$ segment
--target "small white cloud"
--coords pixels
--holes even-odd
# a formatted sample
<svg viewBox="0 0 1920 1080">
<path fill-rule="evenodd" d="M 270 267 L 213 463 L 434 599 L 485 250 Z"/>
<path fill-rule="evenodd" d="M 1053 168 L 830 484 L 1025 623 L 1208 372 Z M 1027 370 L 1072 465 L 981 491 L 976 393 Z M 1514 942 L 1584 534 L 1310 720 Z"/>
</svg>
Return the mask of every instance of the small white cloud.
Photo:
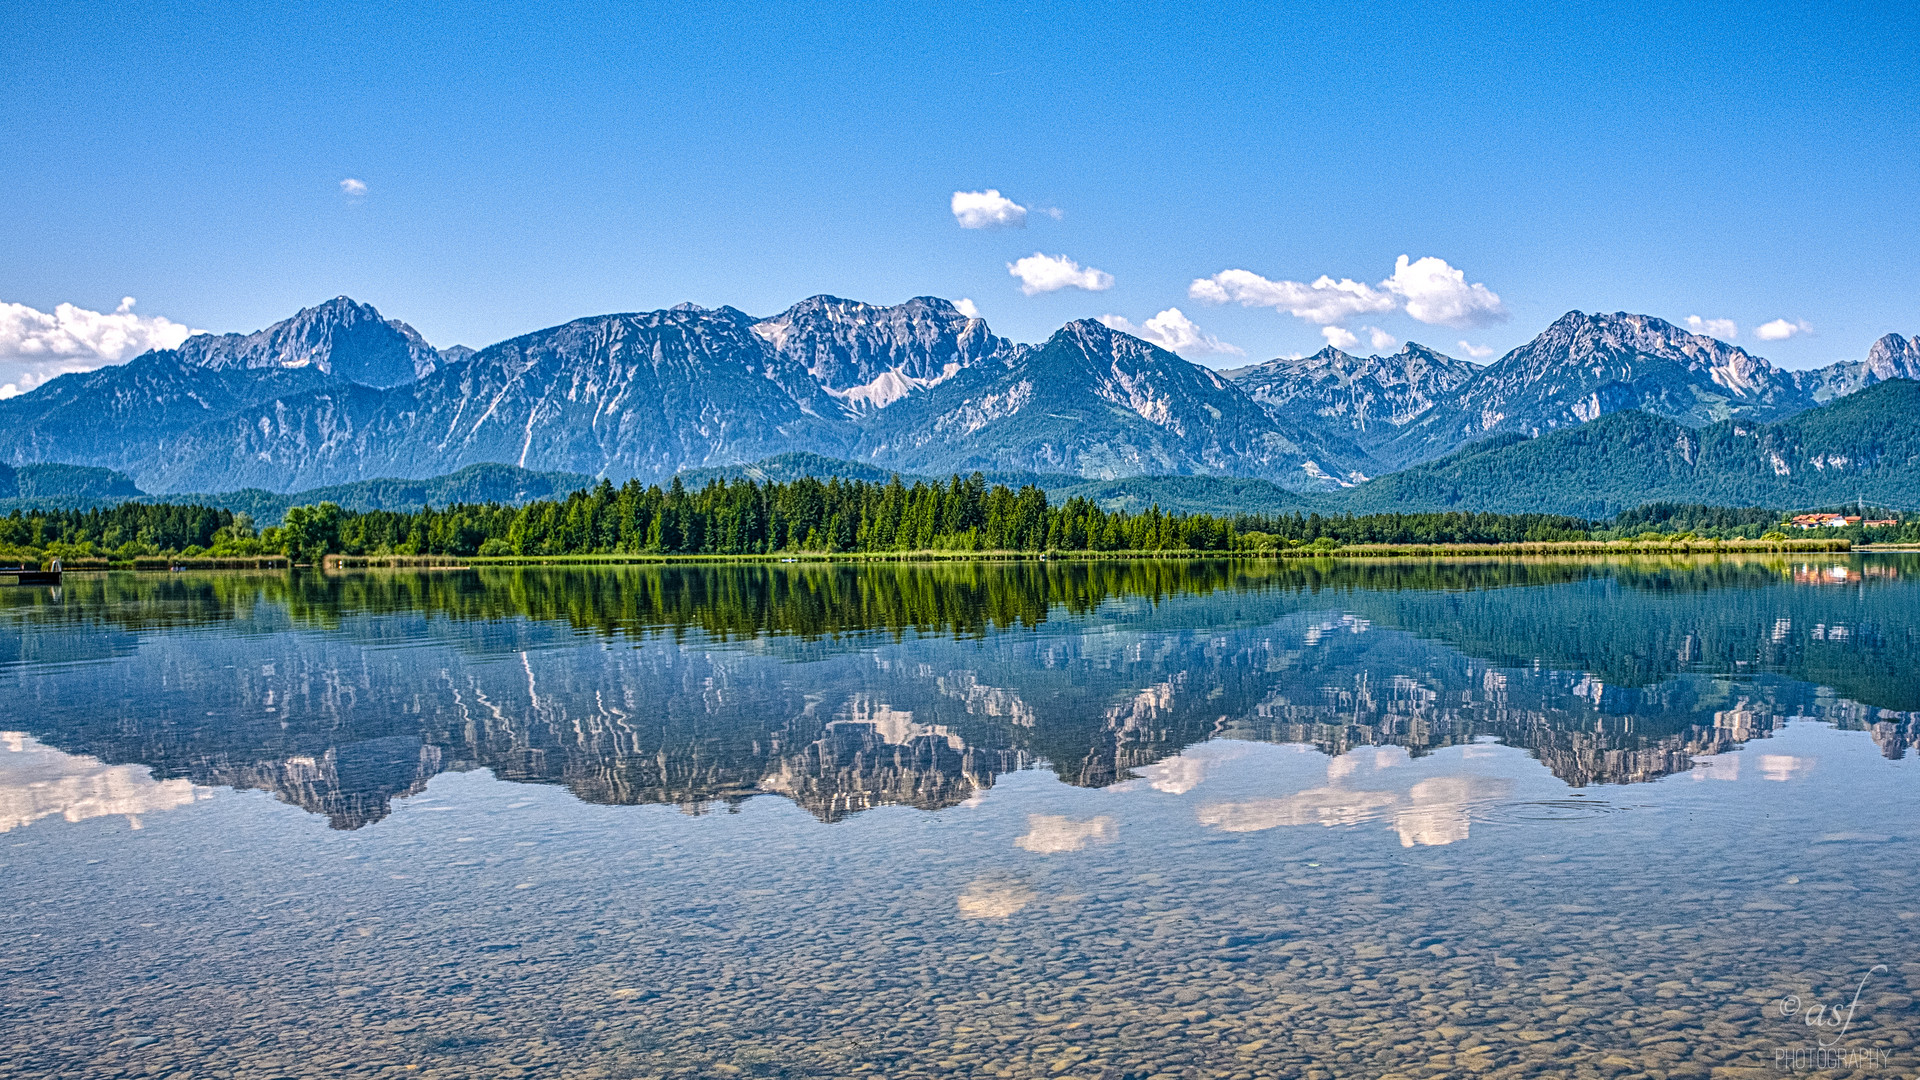
<svg viewBox="0 0 1920 1080">
<path fill-rule="evenodd" d="M 1398 307 L 1397 300 L 1362 283 L 1346 279 L 1335 280 L 1324 275 L 1310 284 L 1287 280 L 1273 281 L 1246 270 L 1232 269 L 1193 281 L 1188 289 L 1190 297 L 1205 303 L 1218 304 L 1236 302 L 1246 307 L 1271 307 L 1315 323 L 1327 325 L 1361 314 L 1389 311 Z"/>
<path fill-rule="evenodd" d="M 1689 315 L 1686 320 L 1688 326 L 1693 332 L 1724 340 L 1731 340 L 1737 337 L 1738 331 L 1736 323 L 1730 319 L 1704 319 L 1697 315 Z"/>
<path fill-rule="evenodd" d="M 1509 316 L 1500 298 L 1483 284 L 1466 282 L 1463 271 L 1457 270 L 1441 259 L 1429 256 L 1414 261 L 1403 255 L 1397 259 L 1393 276 L 1382 283 L 1382 288 L 1404 298 L 1406 314 L 1420 322 L 1464 328 L 1486 326 L 1506 320 Z"/>
<path fill-rule="evenodd" d="M 1814 328 L 1803 320 L 1790 321 L 1784 318 L 1779 318 L 1756 327 L 1754 333 L 1759 339 L 1767 341 L 1785 340 L 1798 335 L 1811 334 Z"/>
<path fill-rule="evenodd" d="M 1355 334 L 1339 326 L 1327 326 L 1322 328 L 1321 332 L 1326 339 L 1329 345 L 1342 350 L 1350 350 L 1357 346 L 1359 339 Z"/>
<path fill-rule="evenodd" d="M 955 309 L 964 316 L 970 319 L 980 317 L 977 306 L 971 299 L 963 297 L 954 303 Z"/>
<path fill-rule="evenodd" d="M 960 227 L 970 229 L 1020 228 L 1025 226 L 1029 209 L 1005 197 L 996 189 L 975 192 L 955 191 L 951 199 L 951 210 Z"/>
<path fill-rule="evenodd" d="M 1474 345 L 1465 340 L 1460 340 L 1457 345 L 1472 359 L 1484 359 L 1494 354 L 1495 349 L 1491 347 Z"/>
<path fill-rule="evenodd" d="M 1245 355 L 1244 350 L 1204 332 L 1178 308 L 1168 308 L 1137 326 L 1124 317 L 1110 314 L 1101 316 L 1099 321 L 1110 328 L 1135 336 L 1188 358 L 1207 355 Z"/>
<path fill-rule="evenodd" d="M 340 181 L 339 186 L 342 193 L 350 199 L 355 199 L 366 196 L 369 187 L 364 181 L 353 178 L 347 178 Z"/>
<path fill-rule="evenodd" d="M 153 349 L 174 348 L 197 331 L 161 317 L 145 317 L 133 314 L 134 297 L 124 297 L 113 313 L 95 312 L 62 302 L 49 314 L 21 304 L 0 302 L 0 363 L 9 368 L 7 384 L 0 385 L 0 398 L 21 395 L 62 374 L 88 371 L 128 359 Z"/>
<path fill-rule="evenodd" d="M 1030 296 L 1067 288 L 1075 288 L 1091 291 L 1103 291 L 1112 287 L 1114 283 L 1113 276 L 1101 270 L 1082 266 L 1066 256 L 1050 256 L 1038 252 L 1008 265 L 1008 272 L 1022 282 L 1022 291 Z"/>
<path fill-rule="evenodd" d="M 1398 339 L 1377 327 L 1366 326 L 1361 328 L 1368 333 L 1368 339 L 1372 348 L 1379 352 L 1390 350 L 1398 344 Z"/>
</svg>

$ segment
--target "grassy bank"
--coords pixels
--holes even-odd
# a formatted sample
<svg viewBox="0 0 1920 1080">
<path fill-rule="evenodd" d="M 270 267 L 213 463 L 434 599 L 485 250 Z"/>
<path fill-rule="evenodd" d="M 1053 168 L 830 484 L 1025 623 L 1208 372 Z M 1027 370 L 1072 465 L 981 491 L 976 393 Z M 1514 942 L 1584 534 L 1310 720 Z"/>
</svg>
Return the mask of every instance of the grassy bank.
<svg viewBox="0 0 1920 1080">
<path fill-rule="evenodd" d="M 1332 548 L 1303 547 L 1280 549 L 1226 551 L 1178 550 L 1124 551 L 955 551 L 937 550 L 876 553 L 835 553 L 813 552 L 736 555 L 604 554 L 545 556 L 328 556 L 324 564 L 330 568 L 435 568 L 550 565 L 569 566 L 687 563 L 825 563 L 1016 561 L 1062 560 L 1081 561 L 1196 559 L 1430 558 L 1447 557 L 1758 553 L 1845 553 L 1852 549 L 1846 539 L 1798 539 L 1782 541 L 1697 539 L 1682 541 L 1550 541 L 1495 544 L 1363 544 Z"/>
<path fill-rule="evenodd" d="M 445 569 L 489 566 L 567 566 L 750 563 L 826 563 L 1103 561 L 1203 559 L 1288 560 L 1330 558 L 1424 558 L 1510 556 L 1587 556 L 1634 554 L 1808 553 L 1833 554 L 1854 551 L 1914 551 L 1919 545 L 1877 545 L 1855 548 L 1846 539 L 1792 539 L 1784 541 L 1694 539 L 1667 541 L 1550 541 L 1485 544 L 1357 544 L 1334 548 L 1309 546 L 1253 550 L 1013 551 L 799 552 L 736 555 L 624 554 L 613 553 L 551 556 L 328 555 L 323 562 L 328 569 L 386 568 Z M 297 565 L 285 556 L 266 555 L 254 557 L 145 557 L 133 559 L 85 558 L 64 560 L 66 571 L 287 570 Z M 48 560 L 20 560 L 26 569 L 43 569 Z"/>
<path fill-rule="evenodd" d="M 157 571 L 186 570 L 262 570 L 289 569 L 293 564 L 285 555 L 217 558 L 188 558 L 144 557 L 131 559 L 95 558 L 63 559 L 63 570 L 72 572 L 122 570 Z M 24 564 L 33 569 L 46 568 L 51 560 L 28 561 Z"/>
</svg>

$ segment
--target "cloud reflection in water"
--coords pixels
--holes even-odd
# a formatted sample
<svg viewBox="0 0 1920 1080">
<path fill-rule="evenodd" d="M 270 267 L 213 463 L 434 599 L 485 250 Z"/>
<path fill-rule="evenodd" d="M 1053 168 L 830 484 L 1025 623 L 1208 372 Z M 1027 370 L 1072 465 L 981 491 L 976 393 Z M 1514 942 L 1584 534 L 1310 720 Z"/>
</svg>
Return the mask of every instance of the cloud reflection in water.
<svg viewBox="0 0 1920 1080">
<path fill-rule="evenodd" d="M 1441 846 L 1468 838 L 1471 815 L 1476 808 L 1505 797 L 1513 789 L 1511 780 L 1466 774 L 1426 779 L 1414 785 L 1408 793 L 1328 787 L 1316 788 L 1277 798 L 1215 803 L 1202 806 L 1198 812 L 1199 823 L 1230 832 L 1249 832 L 1296 825 L 1348 826 L 1390 819 L 1404 846 Z"/>
</svg>

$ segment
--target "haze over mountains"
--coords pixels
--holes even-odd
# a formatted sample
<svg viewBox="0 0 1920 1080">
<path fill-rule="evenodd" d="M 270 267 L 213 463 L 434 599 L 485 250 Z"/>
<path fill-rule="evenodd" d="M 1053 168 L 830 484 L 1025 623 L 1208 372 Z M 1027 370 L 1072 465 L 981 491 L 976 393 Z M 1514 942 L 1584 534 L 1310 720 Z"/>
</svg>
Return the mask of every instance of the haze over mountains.
<svg viewBox="0 0 1920 1080">
<path fill-rule="evenodd" d="M 487 463 L 655 483 L 683 470 L 743 465 L 780 454 L 811 453 L 908 473 L 986 472 L 1063 474 L 1098 480 L 1145 476 L 1250 477 L 1299 494 L 1386 492 L 1368 479 L 1440 459 L 1488 438 L 1533 438 L 1632 410 L 1681 443 L 1692 429 L 1775 423 L 1891 379 L 1920 379 L 1920 341 L 1889 334 L 1862 360 L 1799 373 L 1646 315 L 1568 313 L 1531 342 L 1484 368 L 1411 343 L 1393 356 L 1354 357 L 1336 349 L 1217 373 L 1092 320 L 1071 322 L 1041 344 L 1012 343 L 944 300 L 924 296 L 889 308 L 818 295 L 770 318 L 685 305 L 662 311 L 588 317 L 479 349 L 434 349 L 407 325 L 342 296 L 251 335 L 202 335 L 115 367 L 65 376 L 0 405 L 0 463 L 94 465 L 128 473 L 145 492 L 288 491 L 381 478 L 420 480 Z M 1880 454 L 1874 467 L 1894 504 L 1920 503 L 1910 464 Z M 1841 445 L 1795 445 L 1821 476 L 1840 475 L 1867 458 Z M 1849 437 L 1832 424 L 1815 426 L 1817 440 Z M 1403 500 L 1423 494 L 1400 482 Z"/>
</svg>

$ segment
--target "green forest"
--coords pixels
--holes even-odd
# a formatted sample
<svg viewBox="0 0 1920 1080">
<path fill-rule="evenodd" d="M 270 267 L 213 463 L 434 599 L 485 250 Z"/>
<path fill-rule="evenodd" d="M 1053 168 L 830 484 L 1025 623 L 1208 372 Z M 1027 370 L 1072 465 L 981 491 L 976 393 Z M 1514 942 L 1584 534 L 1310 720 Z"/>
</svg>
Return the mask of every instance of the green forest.
<svg viewBox="0 0 1920 1080">
<path fill-rule="evenodd" d="M 204 506 L 128 503 L 106 509 L 17 511 L 0 520 L 0 559 L 115 559 L 282 556 L 313 563 L 327 555 L 384 556 L 768 555 L 785 553 L 1024 552 L 1262 552 L 1368 544 L 1474 544 L 1651 537 L 1716 538 L 1779 536 L 1780 512 L 1655 503 L 1603 523 L 1553 515 L 1484 513 L 1228 515 L 1106 510 L 1084 497 L 1053 504 L 1039 487 L 992 485 L 979 473 L 942 483 L 801 478 L 785 482 L 717 479 L 694 491 L 676 479 L 666 487 L 605 483 L 564 497 L 521 504 L 461 504 L 410 511 L 350 511 L 330 502 L 290 508 L 281 525 L 258 530 L 248 514 Z M 1862 541 L 1920 540 L 1915 523 L 1890 528 L 1821 531 Z"/>
</svg>

